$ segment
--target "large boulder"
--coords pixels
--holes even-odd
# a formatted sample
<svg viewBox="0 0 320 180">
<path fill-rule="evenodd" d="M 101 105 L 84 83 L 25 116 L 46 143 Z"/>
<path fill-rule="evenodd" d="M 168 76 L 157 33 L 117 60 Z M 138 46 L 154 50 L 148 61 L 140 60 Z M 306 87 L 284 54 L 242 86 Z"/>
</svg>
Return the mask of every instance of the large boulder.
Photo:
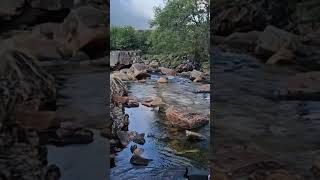
<svg viewBox="0 0 320 180">
<path fill-rule="evenodd" d="M 70 14 L 66 17 L 64 21 L 61 25 L 61 29 L 57 34 L 57 40 L 63 42 L 66 49 L 65 51 L 71 51 L 73 55 L 80 50 L 86 53 L 89 57 L 93 59 L 95 58 L 104 57 L 108 48 L 108 25 L 106 20 L 108 17 L 108 13 L 103 10 L 88 6 L 84 6 L 72 10 Z"/>
<path fill-rule="evenodd" d="M 35 36 L 30 34 L 31 35 L 18 35 L 6 41 L 5 43 L 12 46 L 14 48 L 25 51 L 36 57 L 37 59 L 41 61 L 46 60 L 59 60 L 67 58 L 72 56 L 72 52 L 71 51 L 66 49 L 64 45 L 59 41 L 55 40 L 46 39 L 39 36 Z"/>
<path fill-rule="evenodd" d="M 265 30 L 261 33 L 260 33 L 255 50 L 255 54 L 259 56 L 267 57 L 268 58 L 275 54 L 276 53 L 282 48 L 286 48 L 290 51 L 296 51 L 298 43 L 299 38 L 295 35 L 293 34 L 273 26 L 269 26 L 265 28 Z"/>
<path fill-rule="evenodd" d="M 260 34 L 260 32 L 258 31 L 252 31 L 248 32 L 236 32 L 230 35 L 223 39 L 223 40 L 221 43 L 227 44 L 229 47 L 239 49 L 248 50 L 252 50 L 256 45 L 256 43 Z"/>
<path fill-rule="evenodd" d="M 193 111 L 192 108 L 188 107 L 180 107 L 170 106 L 166 111 L 166 118 L 170 123 L 172 126 L 183 129 L 193 129 L 201 127 L 209 123 L 209 119 L 208 117 L 201 114 Z"/>
<path fill-rule="evenodd" d="M 147 79 L 145 78 L 150 77 L 149 71 L 149 67 L 147 65 L 139 63 L 134 63 L 136 64 L 133 64 L 130 68 L 128 72 L 129 77 L 131 77 L 131 79 L 138 79 L 136 80 Z"/>
<path fill-rule="evenodd" d="M 140 58 L 140 52 L 138 51 L 111 51 L 110 54 L 110 67 L 116 69 L 121 69 L 124 67 L 130 66 L 131 65 Z"/>
</svg>

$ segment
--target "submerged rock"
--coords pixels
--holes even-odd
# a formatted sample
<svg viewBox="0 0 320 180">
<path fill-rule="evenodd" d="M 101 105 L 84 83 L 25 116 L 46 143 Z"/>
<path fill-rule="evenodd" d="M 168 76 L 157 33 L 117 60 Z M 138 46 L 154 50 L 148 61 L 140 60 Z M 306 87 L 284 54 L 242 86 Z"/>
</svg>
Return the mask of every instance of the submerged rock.
<svg viewBox="0 0 320 180">
<path fill-rule="evenodd" d="M 196 93 L 210 93 L 210 84 L 205 84 L 198 86 L 198 87 L 196 91 Z"/>
<path fill-rule="evenodd" d="M 183 129 L 192 129 L 201 127 L 209 123 L 209 119 L 208 117 L 195 112 L 189 107 L 178 107 L 172 106 L 168 108 L 165 113 L 166 115 L 166 119 L 170 122 L 172 126 L 177 127 Z"/>
<path fill-rule="evenodd" d="M 130 163 L 134 165 L 142 166 L 146 166 L 148 165 L 150 161 L 152 161 L 151 159 L 147 159 L 142 157 L 138 155 L 134 155 L 136 154 L 132 155 L 131 160 L 130 158 Z"/>
<path fill-rule="evenodd" d="M 61 177 L 61 173 L 59 167 L 58 167 L 55 165 L 49 165 L 46 172 L 45 176 L 45 180 L 59 180 Z"/>
<path fill-rule="evenodd" d="M 49 141 L 50 144 L 53 144 L 57 146 L 63 146 L 73 144 L 88 144 L 92 142 L 93 142 L 93 136 L 94 136 L 93 132 L 87 129 L 81 128 L 74 128 L 76 129 L 70 128 L 59 128 L 56 132 L 56 137 L 54 138 L 50 138 Z"/>
<path fill-rule="evenodd" d="M 131 154 L 132 153 L 135 155 L 141 156 L 143 154 L 144 150 L 145 149 L 139 148 L 136 146 L 138 145 L 134 145 L 130 147 Z"/>
<path fill-rule="evenodd" d="M 185 132 L 188 139 L 189 140 L 193 141 L 194 140 L 205 140 L 206 139 L 205 136 L 202 135 L 202 134 L 186 130 Z"/>
<path fill-rule="evenodd" d="M 160 77 L 158 81 L 156 82 L 161 83 L 168 83 L 168 78 L 166 77 Z"/>
</svg>

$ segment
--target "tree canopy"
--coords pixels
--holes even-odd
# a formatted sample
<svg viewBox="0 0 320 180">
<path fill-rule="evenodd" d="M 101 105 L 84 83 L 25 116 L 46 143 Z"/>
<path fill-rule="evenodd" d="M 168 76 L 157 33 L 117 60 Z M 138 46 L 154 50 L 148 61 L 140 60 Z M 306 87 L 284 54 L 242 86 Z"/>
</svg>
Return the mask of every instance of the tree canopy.
<svg viewBox="0 0 320 180">
<path fill-rule="evenodd" d="M 151 23 L 151 30 L 136 30 L 132 27 L 111 27 L 111 49 L 120 49 L 124 50 L 133 49 L 141 49 L 147 56 L 161 60 L 169 65 L 174 66 L 185 60 L 189 60 L 199 67 L 208 65 L 209 59 L 208 61 L 209 35 L 209 0 L 165 0 L 165 7 L 155 7 L 154 12 L 155 12 L 155 16 Z"/>
</svg>

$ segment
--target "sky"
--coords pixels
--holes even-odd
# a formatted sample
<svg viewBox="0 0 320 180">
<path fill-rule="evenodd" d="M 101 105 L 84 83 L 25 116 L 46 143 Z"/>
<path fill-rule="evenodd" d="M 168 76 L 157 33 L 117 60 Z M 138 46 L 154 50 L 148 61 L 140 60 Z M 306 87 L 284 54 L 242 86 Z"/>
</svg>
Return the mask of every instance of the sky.
<svg viewBox="0 0 320 180">
<path fill-rule="evenodd" d="M 163 0 L 111 0 L 110 7 L 110 17 L 111 25 L 118 26 L 132 26 L 138 29 L 148 29 L 150 20 L 154 17 L 153 8 L 155 6 L 162 6 L 162 8 L 164 4 Z"/>
</svg>

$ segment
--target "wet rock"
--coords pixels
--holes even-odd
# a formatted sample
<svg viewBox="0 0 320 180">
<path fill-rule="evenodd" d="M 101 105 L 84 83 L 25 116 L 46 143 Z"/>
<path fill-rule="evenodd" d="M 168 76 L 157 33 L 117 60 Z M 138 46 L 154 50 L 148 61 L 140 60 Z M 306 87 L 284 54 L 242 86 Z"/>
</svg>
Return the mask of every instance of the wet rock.
<svg viewBox="0 0 320 180">
<path fill-rule="evenodd" d="M 180 65 L 176 67 L 176 72 L 180 73 L 185 72 L 191 71 L 195 68 L 194 67 L 191 63 L 183 63 L 185 64 L 180 64 Z"/>
<path fill-rule="evenodd" d="M 158 97 L 153 97 L 145 99 L 142 103 L 142 105 L 149 107 L 163 107 L 167 105 L 162 101 L 162 98 Z"/>
<path fill-rule="evenodd" d="M 144 136 L 145 138 L 145 133 L 141 133 L 140 135 L 139 133 L 132 131 L 134 132 L 130 132 L 129 135 L 130 140 L 131 140 L 136 143 L 141 145 L 145 144 L 145 140 Z"/>
<path fill-rule="evenodd" d="M 135 155 L 141 156 L 143 154 L 144 150 L 144 149 L 136 147 L 138 146 L 136 145 L 132 145 L 130 148 L 131 153 L 133 153 Z"/>
<path fill-rule="evenodd" d="M 56 130 L 56 136 L 54 137 L 49 137 L 48 143 L 50 143 L 58 146 L 62 146 L 72 144 L 87 144 L 92 142 L 94 134 L 90 130 L 82 128 L 76 125 L 72 124 L 66 124 L 68 125 L 64 125 L 60 128 Z"/>
<path fill-rule="evenodd" d="M 139 102 L 138 102 L 135 100 L 129 99 L 128 103 L 125 105 L 125 107 L 130 108 L 139 107 Z"/>
<path fill-rule="evenodd" d="M 202 80 L 204 77 L 204 73 L 201 72 L 196 70 L 192 70 L 194 71 L 191 71 L 190 76 L 190 80 L 192 80 L 192 81 L 196 79 L 198 79 Z"/>
<path fill-rule="evenodd" d="M 129 77 L 131 77 L 131 79 L 135 79 L 140 80 L 145 79 L 151 76 L 150 75 L 148 72 L 149 71 L 149 67 L 146 65 L 138 63 L 136 63 L 132 65 L 128 72 Z"/>
<path fill-rule="evenodd" d="M 126 104 L 129 102 L 129 97 L 127 96 L 122 96 L 114 95 L 111 97 L 111 101 L 115 103 Z"/>
<path fill-rule="evenodd" d="M 195 112 L 190 108 L 188 107 L 178 107 L 172 106 L 168 108 L 165 113 L 166 115 L 166 119 L 170 122 L 172 126 L 177 127 L 183 129 L 192 129 L 201 127 L 209 123 L 209 119 L 208 117 Z"/>
<path fill-rule="evenodd" d="M 118 131 L 117 134 L 118 137 L 122 146 L 125 147 L 129 144 L 131 140 L 127 131 Z"/>
<path fill-rule="evenodd" d="M 175 76 L 176 74 L 177 73 L 173 70 L 168 68 L 163 67 L 159 67 L 160 72 L 164 75 Z"/>
<path fill-rule="evenodd" d="M 205 140 L 206 139 L 202 134 L 186 130 L 185 132 L 188 139 L 189 140 L 194 141 L 192 140 L 197 140 L 195 141 L 200 140 Z"/>
<path fill-rule="evenodd" d="M 127 73 L 125 73 L 121 71 L 116 71 L 118 72 L 113 72 L 113 75 L 118 78 L 122 80 L 123 81 L 129 81 L 130 79 Z"/>
<path fill-rule="evenodd" d="M 190 79 L 191 73 L 191 71 L 187 71 L 189 72 L 183 72 L 178 74 L 179 76 Z"/>
<path fill-rule="evenodd" d="M 188 180 L 208 180 L 208 175 L 210 174 L 206 171 L 194 168 L 189 167 L 185 169 L 187 170 L 186 171 L 184 175 L 185 178 L 188 178 Z"/>
<path fill-rule="evenodd" d="M 52 111 L 16 111 L 15 115 L 17 124 L 24 128 L 32 128 L 40 130 L 48 129 L 52 128 L 56 128 L 60 127 L 60 122 L 56 117 L 56 113 Z"/>
<path fill-rule="evenodd" d="M 112 135 L 111 130 L 110 128 L 105 128 L 101 130 L 100 133 L 101 136 L 106 138 L 111 139 Z"/>
<path fill-rule="evenodd" d="M 311 71 L 313 72 L 301 73 L 300 73 L 288 79 L 286 91 L 281 92 L 282 96 L 285 96 L 290 99 L 320 99 L 319 92 L 320 94 L 320 84 L 319 86 L 320 78 L 320 72 L 316 71 Z"/>
<path fill-rule="evenodd" d="M 161 83 L 168 83 L 168 78 L 166 77 L 160 77 L 158 81 L 156 82 Z"/>
<path fill-rule="evenodd" d="M 197 91 L 196 89 L 196 93 L 210 93 L 210 84 L 206 84 L 198 86 Z"/>
<path fill-rule="evenodd" d="M 46 172 L 45 176 L 45 180 L 59 180 L 61 177 L 61 173 L 59 167 L 58 167 L 55 165 L 49 165 Z"/>
<path fill-rule="evenodd" d="M 130 163 L 134 165 L 141 166 L 146 166 L 148 165 L 150 161 L 152 161 L 151 159 L 147 159 L 137 155 L 133 155 L 130 160 Z"/>
</svg>

